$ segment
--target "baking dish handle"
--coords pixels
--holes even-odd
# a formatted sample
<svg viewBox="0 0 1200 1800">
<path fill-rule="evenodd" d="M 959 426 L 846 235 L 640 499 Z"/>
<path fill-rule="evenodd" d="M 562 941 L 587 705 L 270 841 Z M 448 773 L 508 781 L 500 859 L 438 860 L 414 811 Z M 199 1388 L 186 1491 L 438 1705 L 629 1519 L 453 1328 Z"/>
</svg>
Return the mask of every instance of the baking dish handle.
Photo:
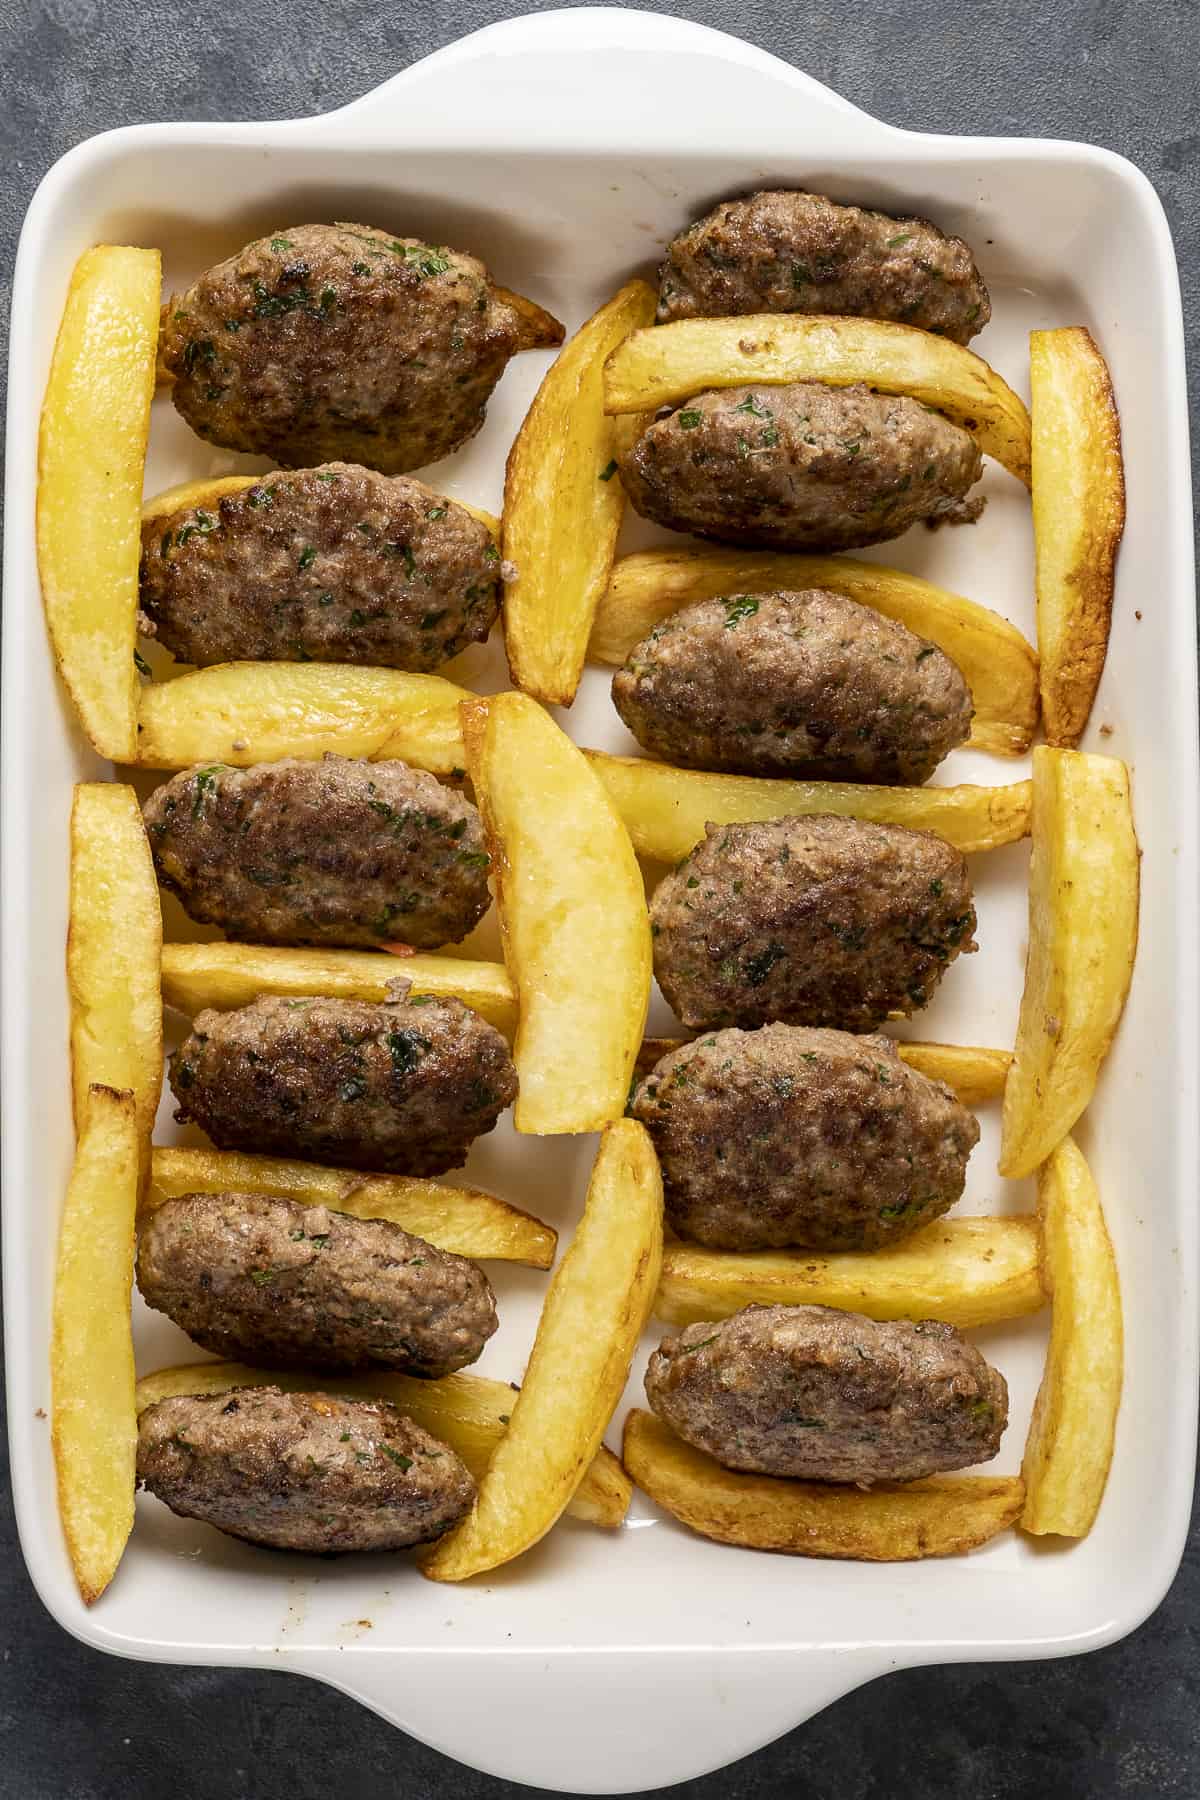
<svg viewBox="0 0 1200 1800">
<path fill-rule="evenodd" d="M 793 149 L 810 147 L 821 155 L 861 149 L 866 137 L 900 135 L 808 76 L 758 48 L 708 27 L 654 13 L 607 7 L 581 7 L 511 19 L 483 29 L 429 56 L 344 108 L 305 122 L 306 131 L 328 126 L 344 141 L 349 131 L 407 138 L 418 133 L 423 146 L 495 149 L 510 140 L 528 147 L 530 118 L 536 119 L 546 140 L 560 150 L 575 141 L 593 148 L 599 134 L 618 134 L 623 145 L 671 150 L 696 139 L 697 123 L 707 116 L 744 117 L 748 128 L 780 135 Z M 456 105 L 446 107 L 447 76 L 457 84 Z M 576 79 L 564 79 L 564 60 L 578 71 Z"/>
</svg>

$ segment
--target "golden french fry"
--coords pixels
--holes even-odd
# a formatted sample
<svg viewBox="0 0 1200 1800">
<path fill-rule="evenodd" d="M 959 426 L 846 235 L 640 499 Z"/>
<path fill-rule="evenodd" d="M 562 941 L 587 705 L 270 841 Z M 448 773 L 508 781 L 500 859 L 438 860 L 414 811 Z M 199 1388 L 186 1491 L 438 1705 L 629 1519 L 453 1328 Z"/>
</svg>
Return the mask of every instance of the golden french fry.
<svg viewBox="0 0 1200 1800">
<path fill-rule="evenodd" d="M 1002 1097 L 1012 1057 L 1009 1052 L 979 1047 L 904 1041 L 897 1046 L 902 1059 L 920 1073 L 952 1088 L 963 1106 L 971 1107 Z"/>
<path fill-rule="evenodd" d="M 1030 419 L 1023 402 L 980 356 L 948 340 L 906 325 L 854 317 L 763 314 L 682 320 L 635 332 L 611 353 L 605 368 L 605 407 L 611 413 L 642 412 L 681 401 L 705 391 L 752 383 L 773 384 L 814 381 L 837 387 L 863 383 L 882 393 L 909 395 L 974 434 L 980 446 L 1028 487 L 1030 483 Z"/>
<path fill-rule="evenodd" d="M 895 1245 L 871 1252 L 818 1253 L 786 1250 L 734 1254 L 674 1243 L 666 1245 L 655 1314 L 677 1326 L 727 1317 L 749 1305 L 821 1305 L 859 1313 L 875 1319 L 936 1319 L 963 1329 L 977 1327 L 1038 1311 L 1045 1301 L 1038 1270 L 1039 1234 L 1034 1218 L 1014 1217 L 942 1219 Z"/>
<path fill-rule="evenodd" d="M 1039 1209 L 1043 1239 L 1043 1273 L 1052 1304 L 1052 1329 L 1046 1363 L 1029 1430 L 1022 1469 L 1027 1495 L 1020 1525 L 1031 1533 L 1083 1537 L 1091 1530 L 1107 1483 L 1123 1380 L 1123 1322 L 1116 1264 L 1095 1185 L 1083 1155 L 1067 1136 L 1038 1171 Z"/>
<path fill-rule="evenodd" d="M 685 1443 L 652 1414 L 634 1408 L 626 1419 L 622 1457 L 629 1476 L 663 1509 L 696 1532 L 725 1544 L 812 1557 L 891 1562 L 960 1553 L 981 1545 L 1018 1520 L 1025 1495 L 1020 1477 L 938 1476 L 901 1485 L 875 1485 L 871 1490 L 732 1472 Z"/>
<path fill-rule="evenodd" d="M 135 664 L 141 496 L 157 348 L 161 258 L 158 251 L 103 245 L 86 251 L 75 265 L 54 351 L 42 410 L 38 449 L 37 550 L 44 605 L 56 661 L 86 734 L 99 754 L 118 762 L 131 762 L 135 751 L 139 685 Z"/>
<path fill-rule="evenodd" d="M 163 1066 L 160 964 L 162 933 L 159 891 L 137 797 L 131 788 L 111 782 L 76 786 L 70 822 L 71 863 L 67 957 L 73 1097 L 77 1129 L 81 1128 L 87 1092 L 94 1083 L 129 1091 L 133 1094 L 143 1170 L 148 1162 L 151 1133 L 162 1090 Z"/>
<path fill-rule="evenodd" d="M 1000 615 L 914 575 L 848 556 L 822 556 L 736 549 L 667 548 L 637 552 L 618 559 L 597 612 L 587 653 L 595 661 L 618 666 L 664 617 L 695 601 L 733 593 L 822 588 L 839 592 L 907 626 L 916 634 L 937 644 L 960 670 L 972 693 L 974 716 L 968 748 L 1019 756 L 1028 750 L 1038 719 L 1038 663 L 1035 651 L 1019 631 Z"/>
<path fill-rule="evenodd" d="M 180 1394 L 209 1394 L 235 1387 L 273 1384 L 290 1391 L 318 1391 L 360 1398 L 389 1400 L 417 1423 L 456 1452 L 478 1482 L 483 1479 L 492 1456 L 506 1434 L 518 1391 L 514 1385 L 464 1372 L 430 1381 L 381 1370 L 359 1377 L 311 1374 L 307 1372 L 264 1370 L 232 1362 L 201 1362 L 161 1369 L 137 1382 L 136 1403 L 138 1414 L 158 1400 Z M 588 1466 L 566 1510 L 571 1517 L 612 1529 L 623 1523 L 632 1489 L 618 1459 L 601 1445 Z"/>
<path fill-rule="evenodd" d="M 75 1576 L 84 1602 L 89 1606 L 102 1594 L 116 1571 L 133 1523 L 136 1446 L 135 1378 L 130 1315 L 139 1170 L 139 1134 L 133 1094 L 93 1083 L 84 1095 L 75 1160 L 60 1225 L 51 1346 L 52 1432 L 60 1514 Z"/>
<path fill-rule="evenodd" d="M 540 1539 L 562 1514 L 595 1452 L 628 1378 L 631 1362 L 657 1286 L 662 1254 L 662 1186 L 657 1161 L 647 1133 L 635 1120 L 623 1119 L 605 1129 L 594 1166 L 582 1221 L 548 1289 L 524 1384 L 513 1409 L 511 1426 L 489 1465 L 472 1512 L 422 1559 L 423 1572 L 434 1580 L 459 1581 L 507 1563 Z"/>
<path fill-rule="evenodd" d="M 261 475 L 228 474 L 224 476 L 188 480 L 165 489 L 143 502 L 141 510 L 142 526 L 176 512 L 206 505 L 215 506 L 222 497 L 259 485 L 269 477 Z"/>
<path fill-rule="evenodd" d="M 805 814 L 832 813 L 933 831 L 965 853 L 986 850 L 1019 840 L 1030 831 L 1031 785 L 1026 780 L 999 786 L 891 787 L 852 783 L 788 780 L 688 770 L 642 758 L 619 757 L 588 750 L 586 756 L 625 825 L 638 854 L 657 861 L 676 864 L 704 838 L 706 826 Z"/>
<path fill-rule="evenodd" d="M 517 1131 L 538 1134 L 594 1131 L 622 1114 L 646 1016 L 651 972 L 650 933 L 642 878 L 622 821 L 585 757 L 534 700 L 511 692 L 462 707 L 468 764 L 491 847 L 496 893 L 507 961 L 520 1003 L 514 1054 L 520 1085 L 514 1116 Z"/>
<path fill-rule="evenodd" d="M 248 662 L 215 665 L 142 687 L 135 761 L 141 766 L 174 770 L 214 761 L 241 767 L 288 757 L 316 759 L 329 752 L 348 757 L 397 758 L 442 776 L 464 771 L 464 756 L 458 707 L 470 694 L 439 676 L 352 665 Z"/>
<path fill-rule="evenodd" d="M 516 1027 L 516 1002 L 510 978 L 502 964 L 434 954 L 391 955 L 384 951 L 252 946 L 220 942 L 164 944 L 162 951 L 162 1001 L 192 1018 L 207 1007 L 232 1011 L 264 993 L 288 998 L 314 995 L 379 1002 L 386 998 L 389 984 L 403 978 L 412 984 L 412 992 L 459 999 L 511 1039 Z"/>
<path fill-rule="evenodd" d="M 605 357 L 632 329 L 652 322 L 657 297 L 647 283 L 636 279 L 625 286 L 580 328 L 545 375 L 507 459 L 503 520 L 503 557 L 515 572 L 506 583 L 504 612 L 507 653 L 513 684 L 547 703 L 571 705 L 579 682 L 595 609 L 608 581 L 626 500 L 614 462 L 623 447 L 622 426 L 603 412 L 602 373 Z"/>
<path fill-rule="evenodd" d="M 564 327 L 555 317 L 530 299 L 498 285 L 494 285 L 494 298 L 512 307 L 519 315 L 521 330 L 520 350 L 542 349 L 555 347 L 562 343 L 564 336 Z"/>
<path fill-rule="evenodd" d="M 143 525 L 171 513 L 200 506 L 215 506 L 223 496 L 269 482 L 273 472 L 261 475 L 228 475 L 188 481 L 166 489 L 143 503 L 141 517 Z M 456 504 L 485 526 L 498 542 L 500 533 L 500 522 L 493 514 L 458 499 Z"/>
<path fill-rule="evenodd" d="M 513 1261 L 541 1269 L 552 1267 L 558 1233 L 531 1215 L 481 1190 L 451 1186 L 423 1178 L 364 1174 L 279 1158 L 201 1148 L 159 1147 L 153 1150 L 149 1185 L 142 1213 L 154 1211 L 165 1201 L 181 1194 L 234 1192 L 282 1195 L 311 1206 L 323 1205 L 360 1218 L 386 1219 L 439 1248 L 474 1258 Z"/>
<path fill-rule="evenodd" d="M 934 1043 L 905 1041 L 896 1044 L 901 1058 L 920 1073 L 951 1087 L 963 1105 L 970 1107 L 998 1098 L 1003 1094 L 1008 1069 L 1013 1061 L 1010 1053 L 992 1049 Z M 684 1039 L 648 1038 L 643 1040 L 635 1065 L 635 1073 L 639 1079 L 648 1074 L 661 1059 L 683 1045 Z"/>
<path fill-rule="evenodd" d="M 1089 716 L 1106 657 L 1113 600 L 1115 562 L 1125 523 L 1125 493 L 1120 424 L 1108 369 L 1089 332 L 1080 326 L 1030 333 L 1032 416 L 1032 501 L 1036 558 L 1037 620 L 1045 730 L 1049 744 L 1071 747 L 1078 743 Z"/>
<path fill-rule="evenodd" d="M 1132 815 L 1127 768 L 1120 760 L 1042 746 L 1034 751 L 1028 957 L 1013 1063 L 1006 1081 L 999 1170 L 1012 1178 L 1030 1175 L 1072 1128 L 1090 1100 L 1125 1003 L 1136 955 L 1139 899 L 1139 856 Z"/>
</svg>

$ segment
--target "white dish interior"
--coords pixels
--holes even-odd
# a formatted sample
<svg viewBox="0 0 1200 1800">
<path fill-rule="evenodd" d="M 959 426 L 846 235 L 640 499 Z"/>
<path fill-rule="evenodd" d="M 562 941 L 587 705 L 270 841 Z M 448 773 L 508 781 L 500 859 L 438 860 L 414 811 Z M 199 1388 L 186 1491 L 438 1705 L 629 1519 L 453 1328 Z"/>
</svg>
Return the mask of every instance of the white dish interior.
<svg viewBox="0 0 1200 1800">
<path fill-rule="evenodd" d="M 618 1791 L 679 1780 L 747 1752 L 862 1680 L 916 1662 L 1054 1654 L 1098 1646 L 1130 1630 L 1159 1600 L 1182 1552 L 1192 1480 L 1195 1373 L 1195 720 L 1190 522 L 1178 296 L 1169 239 L 1150 186 L 1120 159 L 1076 145 L 914 137 L 878 124 L 773 60 L 719 35 L 646 14 L 585 10 L 513 22 L 456 45 L 338 115 L 279 127 L 146 127 L 85 144 L 48 176 L 25 227 L 14 302 L 4 651 L 6 1258 L 13 1475 L 25 1555 L 44 1601 L 65 1627 L 101 1649 L 161 1660 L 290 1666 L 335 1682 L 440 1749 L 499 1774 L 577 1792 Z M 71 783 L 110 774 L 82 745 L 55 679 L 41 624 L 31 523 L 39 401 L 69 270 L 83 247 L 100 240 L 161 245 L 168 292 L 261 232 L 311 219 L 352 218 L 466 247 L 574 327 L 632 272 L 650 273 L 668 236 L 719 197 L 778 183 L 927 215 L 970 240 L 993 295 L 993 322 L 973 346 L 1025 393 L 1028 329 L 1085 322 L 1110 361 L 1122 415 L 1130 504 L 1108 667 L 1085 744 L 1131 763 L 1143 864 L 1142 946 L 1128 1012 L 1080 1140 L 1101 1182 L 1125 1294 L 1128 1371 L 1112 1478 L 1095 1532 L 1074 1549 L 1007 1534 L 971 1558 L 887 1567 L 776 1558 L 709 1546 L 638 1500 L 618 1536 L 565 1523 L 513 1567 L 460 1589 L 427 1584 L 402 1556 L 317 1562 L 253 1551 L 140 1498 L 136 1531 L 115 1584 L 90 1614 L 78 1602 L 57 1523 L 48 1429 L 48 1335 L 57 1217 L 71 1150 L 62 951 L 66 920 L 66 835 Z M 1024 959 L 1026 845 L 974 858 L 981 952 L 958 963 L 909 1035 L 1010 1046 Z M 987 465 L 985 518 L 974 529 L 911 534 L 868 555 L 923 574 L 1002 612 L 1033 637 L 1032 544 L 1027 496 L 1002 469 Z M 595 1140 L 518 1140 L 507 1123 L 477 1144 L 462 1175 L 569 1230 L 581 1203 Z M 504 456 L 549 358 L 538 353 L 513 362 L 472 445 L 422 478 L 498 511 Z M 1013 1417 L 995 1470 L 1016 1470 L 1043 1359 L 1048 1315 L 973 1335 L 1010 1381 Z M 200 443 L 161 397 L 155 402 L 147 492 L 181 479 L 267 466 Z M 490 1264 L 503 1322 L 478 1368 L 518 1381 L 536 1324 L 545 1277 Z M 1029 1210 L 1033 1187 L 996 1176 L 998 1108 L 988 1107 L 962 1211 Z M 565 725 L 582 744 L 633 751 L 608 698 L 608 674 L 591 668 Z M 139 1300 L 135 1320 L 139 1371 L 201 1354 Z M 1021 763 L 958 752 L 934 779 L 1003 783 L 1027 773 Z M 508 685 L 497 640 L 447 671 L 481 692 Z M 666 537 L 633 521 L 624 549 Z M 195 935 L 172 902 L 167 935 Z M 160 1141 L 177 1138 L 168 1099 L 160 1115 Z M 491 918 L 472 942 L 497 954 Z M 675 106 L 660 104 L 666 56 Z M 639 1402 L 643 1355 L 625 1399 Z M 671 1029 L 657 999 L 650 1029 Z"/>
</svg>

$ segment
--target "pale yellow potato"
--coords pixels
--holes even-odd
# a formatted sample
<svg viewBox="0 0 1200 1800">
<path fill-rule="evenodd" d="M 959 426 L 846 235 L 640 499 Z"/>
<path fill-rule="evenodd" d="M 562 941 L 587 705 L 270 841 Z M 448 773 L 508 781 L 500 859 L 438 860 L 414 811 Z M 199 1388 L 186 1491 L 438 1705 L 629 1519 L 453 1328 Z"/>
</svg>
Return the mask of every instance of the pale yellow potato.
<svg viewBox="0 0 1200 1800">
<path fill-rule="evenodd" d="M 963 1105 L 970 1107 L 1001 1097 L 1012 1058 L 1009 1052 L 977 1047 L 906 1041 L 896 1044 L 901 1058 L 920 1073 L 952 1088 Z M 681 1046 L 687 1039 L 648 1038 L 643 1040 L 635 1065 L 637 1075 L 642 1078 L 664 1057 Z"/>
<path fill-rule="evenodd" d="M 156 361 L 162 261 L 159 251 L 104 245 L 86 251 L 75 264 L 50 368 L 39 430 L 36 524 L 39 572 L 47 621 L 56 660 L 85 733 L 98 753 L 117 762 L 130 762 L 135 754 L 139 685 L 135 662 L 141 499 Z"/>
<path fill-rule="evenodd" d="M 161 1369 L 137 1382 L 136 1403 L 138 1414 L 157 1401 L 174 1395 L 222 1393 L 233 1387 L 275 1385 L 287 1391 L 318 1391 L 358 1398 L 388 1400 L 462 1458 L 477 1482 L 482 1481 L 492 1457 L 508 1428 L 518 1390 L 514 1385 L 473 1374 L 457 1373 L 432 1381 L 380 1370 L 360 1377 L 323 1375 L 253 1368 L 233 1362 L 204 1362 Z M 617 1458 L 602 1445 L 595 1453 L 566 1509 L 570 1517 L 603 1527 L 618 1528 L 626 1515 L 632 1487 Z"/>
<path fill-rule="evenodd" d="M 662 1253 L 662 1186 L 657 1161 L 646 1130 L 632 1119 L 622 1119 L 605 1129 L 592 1173 L 583 1218 L 548 1289 L 523 1385 L 513 1408 L 511 1424 L 490 1463 L 471 1513 L 422 1558 L 423 1572 L 434 1580 L 459 1581 L 506 1564 L 542 1538 L 568 1505 L 596 1451 L 628 1379 L 631 1361 L 658 1285 Z"/>
<path fill-rule="evenodd" d="M 513 1053 L 520 1085 L 513 1117 L 518 1131 L 536 1134 L 591 1132 L 622 1115 L 646 1016 L 651 975 L 651 942 L 642 876 L 620 816 L 582 753 L 531 697 L 511 692 L 462 707 L 468 764 L 489 841 L 506 961 L 518 996 L 519 1018 Z"/>
<path fill-rule="evenodd" d="M 136 761 L 141 766 L 174 770 L 212 761 L 240 767 L 287 758 L 316 759 L 328 753 L 376 760 L 395 757 L 441 776 L 463 772 L 464 755 L 458 707 L 470 694 L 441 677 L 380 668 L 320 663 L 246 662 L 224 663 L 145 685 L 141 690 Z"/>
<path fill-rule="evenodd" d="M 1009 1052 L 981 1047 L 903 1041 L 897 1047 L 901 1058 L 918 1072 L 952 1088 L 963 1106 L 972 1107 L 1002 1097 L 1012 1057 Z"/>
<path fill-rule="evenodd" d="M 307 1205 L 322 1205 L 360 1218 L 386 1220 L 444 1250 L 474 1258 L 513 1261 L 544 1270 L 553 1265 L 558 1233 L 531 1215 L 485 1192 L 415 1177 L 365 1174 L 280 1158 L 202 1148 L 160 1147 L 153 1150 L 149 1185 L 141 1209 L 146 1216 L 172 1197 L 193 1193 L 258 1193 L 281 1195 Z"/>
<path fill-rule="evenodd" d="M 319 996 L 380 1002 L 387 998 L 389 986 L 399 980 L 410 981 L 412 994 L 457 998 L 511 1039 L 516 1029 L 516 1002 L 511 980 L 502 964 L 434 954 L 390 955 L 385 951 L 253 946 L 216 941 L 204 943 L 168 943 L 162 949 L 162 1002 L 192 1017 L 204 1009 L 230 1010 L 248 1004 L 261 994 L 289 997 Z"/>
<path fill-rule="evenodd" d="M 602 372 L 606 356 L 631 330 L 652 322 L 657 298 L 648 283 L 636 279 L 625 286 L 578 330 L 546 373 L 507 458 L 503 514 L 503 555 L 514 575 L 505 582 L 504 625 L 508 660 L 513 684 L 546 703 L 570 705 L 578 686 L 596 607 L 607 586 L 625 506 L 625 493 L 614 466 L 628 439 L 629 425 L 603 413 Z"/>
<path fill-rule="evenodd" d="M 736 593 L 822 588 L 840 593 L 902 624 L 940 647 L 959 668 L 971 691 L 975 714 L 967 747 L 1005 755 L 1024 755 L 1032 740 L 1039 713 L 1037 654 L 1021 633 L 1000 615 L 912 574 L 848 556 L 824 556 L 738 549 L 701 549 L 668 547 L 636 552 L 618 559 L 597 612 L 588 649 L 590 659 L 616 667 L 667 616 L 696 601 Z"/>
<path fill-rule="evenodd" d="M 80 1594 L 88 1606 L 99 1598 L 115 1574 L 133 1523 L 136 1449 L 135 1375 L 130 1314 L 139 1172 L 139 1134 L 133 1094 L 93 1083 L 84 1096 L 74 1163 L 59 1230 L 51 1347 L 52 1408 L 51 1427 L 60 1516 Z"/>
<path fill-rule="evenodd" d="M 203 506 L 215 506 L 222 497 L 259 485 L 270 477 L 266 475 L 250 475 L 228 474 L 223 476 L 195 479 L 176 484 L 143 501 L 140 520 L 144 525 L 182 510 Z"/>
<path fill-rule="evenodd" d="M 667 1244 L 654 1313 L 676 1326 L 731 1316 L 747 1305 L 819 1305 L 860 1313 L 877 1320 L 936 1319 L 965 1330 L 1039 1311 L 1045 1300 L 1038 1268 L 1039 1236 L 1036 1219 L 1019 1216 L 941 1219 L 894 1245 L 869 1252 L 818 1253 L 796 1249 L 731 1254 L 682 1243 Z"/>
<path fill-rule="evenodd" d="M 898 787 L 816 781 L 798 781 L 680 769 L 651 759 L 619 757 L 588 750 L 586 756 L 622 819 L 638 854 L 659 862 L 676 864 L 703 840 L 707 823 L 718 825 L 814 813 L 831 813 L 932 831 L 965 853 L 986 850 L 1020 840 L 1030 829 L 1031 784 L 1025 780 L 1000 786 Z"/>
<path fill-rule="evenodd" d="M 143 524 L 175 512 L 200 506 L 215 506 L 223 496 L 269 482 L 280 471 L 271 471 L 261 475 L 227 475 L 183 482 L 165 490 L 143 503 L 141 516 Z M 498 542 L 500 534 L 500 522 L 496 515 L 458 499 L 455 503 L 485 526 Z"/>
<path fill-rule="evenodd" d="M 1035 545 L 1038 642 L 1041 660 L 1041 692 L 1047 742 L 1073 748 L 1085 729 L 1106 658 L 1113 601 L 1116 558 L 1125 525 L 1125 492 L 1120 423 L 1108 369 L 1090 333 L 1082 326 L 1031 332 L 1032 500 Z"/>
<path fill-rule="evenodd" d="M 744 385 L 816 381 L 835 387 L 864 383 L 880 393 L 909 395 L 972 433 L 983 451 L 997 459 L 1028 487 L 1030 483 L 1030 418 L 1022 401 L 982 358 L 958 344 L 907 325 L 852 317 L 763 314 L 682 320 L 635 332 L 611 354 L 605 368 L 605 407 L 611 413 L 644 412 L 685 400 L 705 391 Z"/>
<path fill-rule="evenodd" d="M 940 1476 L 898 1485 L 879 1484 L 865 1491 L 850 1485 L 826 1484 L 732 1472 L 684 1442 L 652 1414 L 634 1408 L 626 1418 L 622 1456 L 627 1473 L 659 1506 L 696 1532 L 721 1543 L 804 1556 L 879 1562 L 895 1562 L 965 1552 L 982 1544 L 1019 1519 L 1025 1486 L 1018 1476 Z"/>
<path fill-rule="evenodd" d="M 495 299 L 511 307 L 519 315 L 519 350 L 552 348 L 562 344 L 565 329 L 555 317 L 530 299 L 496 284 L 493 290 Z"/>
<path fill-rule="evenodd" d="M 1127 766 L 1117 759 L 1040 746 L 1033 757 L 1032 853 L 1029 888 L 1029 943 L 1014 1058 L 1006 1081 L 999 1171 L 1013 1178 L 1030 1175 L 1071 1130 L 1089 1102 L 1125 1004 L 1137 948 L 1139 897 L 1139 852 L 1134 831 Z"/>
<path fill-rule="evenodd" d="M 93 783 L 75 787 L 70 824 L 69 915 L 67 953 L 72 1086 L 76 1127 L 81 1130 L 87 1092 L 94 1083 L 132 1092 L 143 1168 L 148 1165 L 150 1137 L 162 1090 L 163 1066 L 160 966 L 162 931 L 159 891 L 139 804 L 132 788 L 114 783 Z"/>
<path fill-rule="evenodd" d="M 1123 1322 L 1117 1268 L 1097 1189 L 1084 1158 L 1071 1138 L 1067 1136 L 1038 1171 L 1039 1209 L 1043 1239 L 1043 1277 L 1052 1302 L 1051 1335 L 1043 1377 L 1033 1412 L 1021 1469 L 1028 1493 L 1020 1523 L 1027 1532 L 1080 1538 L 1089 1532 L 1098 1511 L 1108 1478 L 1123 1381 Z"/>
</svg>

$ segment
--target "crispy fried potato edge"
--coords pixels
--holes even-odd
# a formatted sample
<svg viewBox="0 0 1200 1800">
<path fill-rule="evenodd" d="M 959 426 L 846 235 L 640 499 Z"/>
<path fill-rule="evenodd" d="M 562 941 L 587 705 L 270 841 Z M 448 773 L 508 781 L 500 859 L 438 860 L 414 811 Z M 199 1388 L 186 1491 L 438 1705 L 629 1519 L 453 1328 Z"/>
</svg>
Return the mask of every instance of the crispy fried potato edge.
<svg viewBox="0 0 1200 1800">
<path fill-rule="evenodd" d="M 633 1408 L 624 1424 L 623 1459 L 627 1474 L 657 1505 L 697 1533 L 727 1545 L 812 1557 L 894 1563 L 973 1550 L 1017 1521 L 1025 1495 L 1020 1477 L 978 1476 L 940 1476 L 901 1485 L 879 1485 L 868 1489 L 734 1473 L 685 1443 L 651 1413 Z"/>
</svg>

